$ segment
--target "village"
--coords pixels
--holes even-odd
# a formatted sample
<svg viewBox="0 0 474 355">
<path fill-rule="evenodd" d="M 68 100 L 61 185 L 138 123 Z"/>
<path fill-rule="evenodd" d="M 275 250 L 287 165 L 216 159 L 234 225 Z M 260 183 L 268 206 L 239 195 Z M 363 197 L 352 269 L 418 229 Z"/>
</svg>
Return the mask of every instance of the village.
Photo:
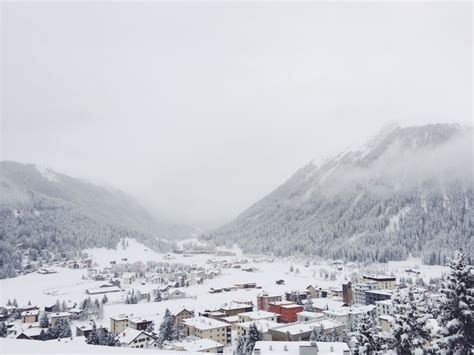
<svg viewBox="0 0 474 355">
<path fill-rule="evenodd" d="M 4 296 L 11 295 L 0 308 L 0 319 L 6 338 L 22 341 L 37 341 L 116 346 L 132 349 L 148 349 L 171 352 L 175 351 L 229 353 L 245 348 L 245 340 L 251 338 L 252 332 L 258 332 L 258 340 L 251 346 L 254 354 L 290 353 L 295 354 L 351 354 L 347 339 L 364 316 L 370 316 L 382 334 L 390 330 L 392 313 L 392 293 L 402 283 L 413 284 L 430 298 L 440 297 L 421 276 L 436 274 L 436 269 L 424 275 L 416 267 L 397 270 L 398 279 L 393 273 L 365 273 L 360 265 L 335 261 L 317 265 L 308 261 L 299 264 L 262 257 L 248 257 L 238 252 L 226 250 L 163 254 L 152 252 L 130 239 L 131 247 L 120 245 L 114 250 L 91 252 L 87 259 L 91 261 L 67 260 L 64 268 L 53 264 L 21 277 L 60 279 L 59 275 L 73 273 L 78 282 L 67 287 L 46 285 L 36 299 L 35 292 L 14 294 L 11 288 L 5 288 Z"/>
</svg>

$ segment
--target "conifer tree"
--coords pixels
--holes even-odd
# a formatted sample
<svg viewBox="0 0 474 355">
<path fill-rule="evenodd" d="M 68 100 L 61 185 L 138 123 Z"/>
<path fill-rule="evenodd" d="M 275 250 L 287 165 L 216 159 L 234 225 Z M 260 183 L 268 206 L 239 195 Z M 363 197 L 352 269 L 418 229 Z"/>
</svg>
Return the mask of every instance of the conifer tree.
<svg viewBox="0 0 474 355">
<path fill-rule="evenodd" d="M 441 326 L 440 334 L 443 338 L 438 343 L 442 349 L 444 349 L 449 353 L 454 353 L 458 352 L 462 353 L 470 351 L 474 348 L 474 278 L 472 270 L 472 266 L 468 264 L 466 255 L 463 251 L 459 251 L 456 255 L 455 259 L 449 260 L 448 265 L 450 270 L 444 282 L 441 291 L 446 297 L 445 301 L 441 305 L 439 321 Z"/>
<path fill-rule="evenodd" d="M 49 320 L 47 314 L 44 312 L 42 312 L 40 317 L 39 322 L 40 327 L 43 328 L 48 328 L 49 324 Z"/>
<path fill-rule="evenodd" d="M 171 341 L 173 340 L 174 330 L 173 320 L 170 312 L 169 309 L 166 309 L 163 319 L 163 320 L 159 328 L 158 343 L 160 347 L 162 346 L 165 341 Z"/>
<path fill-rule="evenodd" d="M 249 328 L 249 331 L 246 337 L 245 341 L 245 345 L 244 349 L 246 354 L 252 354 L 253 350 L 255 346 L 256 342 L 261 340 L 262 336 L 255 323 L 252 323 Z"/>
</svg>

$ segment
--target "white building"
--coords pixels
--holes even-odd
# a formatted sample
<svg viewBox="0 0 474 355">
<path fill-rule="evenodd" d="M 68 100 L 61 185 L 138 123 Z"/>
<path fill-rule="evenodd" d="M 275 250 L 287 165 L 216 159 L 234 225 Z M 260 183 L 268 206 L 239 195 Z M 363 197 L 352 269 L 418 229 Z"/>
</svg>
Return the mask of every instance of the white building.
<svg viewBox="0 0 474 355">
<path fill-rule="evenodd" d="M 294 355 L 350 355 L 351 353 L 347 344 L 340 342 L 315 342 L 305 341 L 295 342 L 281 341 L 277 342 L 263 341 L 258 341 L 255 345 L 253 352 L 254 355 L 271 355 L 277 354 Z"/>
<path fill-rule="evenodd" d="M 148 348 L 148 344 L 153 340 L 153 337 L 149 334 L 143 331 L 138 330 L 130 328 L 127 328 L 118 334 L 118 339 L 122 347 L 137 348 Z"/>
<path fill-rule="evenodd" d="M 351 307 L 347 307 L 333 310 L 323 311 L 327 318 L 344 324 L 346 328 L 346 330 L 350 331 L 355 330 L 358 323 L 363 314 L 369 313 L 372 317 L 375 315 L 375 306 L 369 305 L 370 306 Z"/>
<path fill-rule="evenodd" d="M 258 310 L 260 311 L 254 311 L 246 312 L 238 314 L 238 319 L 239 323 L 254 321 L 261 320 L 267 320 L 275 322 L 279 321 L 278 320 L 279 314 L 262 310 Z"/>
<path fill-rule="evenodd" d="M 254 324 L 260 332 L 264 340 L 272 341 L 271 335 L 269 334 L 269 330 L 280 326 L 283 324 L 270 320 L 258 320 L 256 321 L 252 321 L 240 323 L 236 323 L 236 329 L 237 337 L 246 336 L 248 333 L 251 325 Z"/>
<path fill-rule="evenodd" d="M 297 322 L 308 322 L 308 321 L 324 319 L 325 317 L 326 316 L 322 313 L 314 312 L 305 311 L 297 313 Z"/>
<path fill-rule="evenodd" d="M 180 351 L 198 352 L 215 353 L 223 353 L 224 345 L 218 342 L 214 341 L 210 339 L 202 339 L 196 338 L 198 339 L 191 339 L 187 341 L 179 342 L 173 344 L 175 350 Z"/>
</svg>

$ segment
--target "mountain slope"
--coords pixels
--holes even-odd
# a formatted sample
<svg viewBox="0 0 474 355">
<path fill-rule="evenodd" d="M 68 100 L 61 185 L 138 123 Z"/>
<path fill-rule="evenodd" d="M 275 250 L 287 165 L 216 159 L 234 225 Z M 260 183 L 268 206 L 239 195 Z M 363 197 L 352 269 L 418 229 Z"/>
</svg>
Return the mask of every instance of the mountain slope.
<svg viewBox="0 0 474 355">
<path fill-rule="evenodd" d="M 221 244 L 238 243 L 246 252 L 262 252 L 285 256 L 299 253 L 351 260 L 374 260 L 383 261 L 404 259 L 410 255 L 422 256 L 427 263 L 440 263 L 453 249 L 461 247 L 473 254 L 474 215 L 472 207 L 474 201 L 473 184 L 472 130 L 455 125 L 428 125 L 417 127 L 392 127 L 360 148 L 345 152 L 319 165 L 309 164 L 298 171 L 286 182 L 270 194 L 249 208 L 233 221 L 211 233 L 206 234 L 202 238 Z"/>
<path fill-rule="evenodd" d="M 14 246 L 21 243 L 33 255 L 40 253 L 46 254 L 80 249 L 96 246 L 115 247 L 121 237 L 133 237 L 156 249 L 167 250 L 171 244 L 161 239 L 179 237 L 191 235 L 191 228 L 153 219 L 148 213 L 131 198 L 121 192 L 105 188 L 33 165 L 20 164 L 15 162 L 0 162 L 0 261 L 0 277 L 13 276 L 20 267 L 20 253 Z"/>
</svg>

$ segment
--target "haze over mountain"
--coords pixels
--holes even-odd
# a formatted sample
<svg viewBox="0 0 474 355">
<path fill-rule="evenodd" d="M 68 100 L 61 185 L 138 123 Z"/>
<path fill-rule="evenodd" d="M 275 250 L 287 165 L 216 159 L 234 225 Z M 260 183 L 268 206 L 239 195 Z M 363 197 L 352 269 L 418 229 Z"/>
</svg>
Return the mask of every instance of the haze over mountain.
<svg viewBox="0 0 474 355">
<path fill-rule="evenodd" d="M 0 249 L 0 277 L 14 275 L 14 269 L 19 267 L 21 250 L 14 246 L 21 243 L 33 255 L 42 251 L 57 252 L 80 250 L 88 247 L 99 246 L 115 247 L 121 237 L 132 237 L 157 250 L 169 250 L 171 243 L 163 240 L 192 237 L 196 232 L 193 228 L 154 218 L 130 197 L 120 191 L 102 187 L 83 180 L 70 177 L 38 166 L 7 161 L 2 161 L 0 165 Z"/>
<path fill-rule="evenodd" d="M 374 260 L 383 261 L 406 259 L 409 255 L 422 256 L 426 263 L 441 263 L 454 249 L 462 247 L 472 254 L 474 250 L 473 175 L 473 129 L 454 124 L 432 124 L 404 128 L 396 126 L 387 128 L 364 146 L 344 152 L 335 157 L 320 163 L 312 162 L 299 170 L 287 181 L 267 196 L 246 210 L 233 221 L 202 237 L 218 244 L 238 244 L 247 252 L 260 252 L 286 256 L 297 253 L 352 260 Z"/>
</svg>

